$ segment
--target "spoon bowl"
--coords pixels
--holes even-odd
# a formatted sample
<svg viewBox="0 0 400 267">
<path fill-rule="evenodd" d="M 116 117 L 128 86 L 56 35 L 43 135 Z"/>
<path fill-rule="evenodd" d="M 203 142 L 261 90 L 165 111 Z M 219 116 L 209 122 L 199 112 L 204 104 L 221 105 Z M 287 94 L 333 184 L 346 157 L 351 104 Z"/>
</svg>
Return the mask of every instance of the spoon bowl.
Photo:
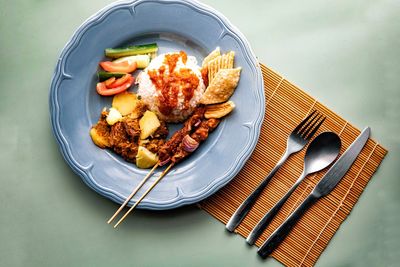
<svg viewBox="0 0 400 267">
<path fill-rule="evenodd" d="M 309 174 L 314 173 L 323 169 L 330 165 L 337 157 L 340 151 L 341 145 L 341 141 L 337 134 L 330 132 L 323 132 L 314 139 L 310 144 L 307 149 L 304 160 L 304 173 Z"/>
</svg>

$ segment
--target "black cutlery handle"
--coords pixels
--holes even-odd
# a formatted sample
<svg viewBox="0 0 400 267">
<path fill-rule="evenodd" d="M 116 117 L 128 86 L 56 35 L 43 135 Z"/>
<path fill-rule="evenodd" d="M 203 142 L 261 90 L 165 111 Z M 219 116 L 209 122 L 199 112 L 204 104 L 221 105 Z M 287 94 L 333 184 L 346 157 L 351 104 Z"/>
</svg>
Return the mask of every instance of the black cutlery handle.
<svg viewBox="0 0 400 267">
<path fill-rule="evenodd" d="M 232 216 L 226 225 L 226 229 L 231 232 L 238 226 L 251 209 L 254 204 L 259 196 L 262 192 L 265 187 L 266 187 L 270 180 L 290 155 L 289 153 L 285 153 L 274 168 L 271 171 L 264 179 L 259 185 L 245 200 L 239 207 Z"/>
<path fill-rule="evenodd" d="M 248 244 L 253 245 L 258 238 L 263 232 L 265 228 L 269 225 L 272 220 L 276 215 L 295 189 L 297 188 L 297 185 L 294 185 L 265 215 L 257 224 L 249 235 L 246 240 Z"/>
<path fill-rule="evenodd" d="M 272 253 L 273 250 L 284 240 L 291 230 L 306 211 L 310 207 L 315 203 L 318 197 L 311 193 L 300 205 L 284 222 L 280 227 L 275 230 L 272 234 L 263 244 L 258 250 L 257 253 L 263 258 L 265 258 Z"/>
</svg>

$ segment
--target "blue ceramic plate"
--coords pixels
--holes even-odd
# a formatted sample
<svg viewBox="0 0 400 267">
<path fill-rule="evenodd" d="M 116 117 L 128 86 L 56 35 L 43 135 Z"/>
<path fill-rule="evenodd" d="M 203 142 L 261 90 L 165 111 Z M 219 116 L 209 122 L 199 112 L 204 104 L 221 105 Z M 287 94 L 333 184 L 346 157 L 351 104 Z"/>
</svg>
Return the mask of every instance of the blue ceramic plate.
<svg viewBox="0 0 400 267">
<path fill-rule="evenodd" d="M 118 203 L 122 203 L 149 170 L 140 170 L 110 151 L 100 149 L 93 144 L 89 135 L 90 127 L 96 123 L 103 107 L 111 105 L 111 97 L 100 97 L 96 92 L 98 63 L 104 59 L 104 49 L 108 47 L 118 47 L 130 44 L 138 44 L 156 42 L 160 48 L 159 53 L 183 50 L 197 58 L 199 63 L 211 51 L 218 46 L 224 51 L 234 50 L 236 54 L 235 64 L 242 67 L 240 82 L 232 99 L 237 106 L 234 112 L 226 118 L 193 155 L 175 167 L 153 190 L 140 204 L 139 208 L 156 210 L 169 209 L 197 202 L 209 196 L 226 184 L 237 174 L 251 154 L 257 142 L 264 113 L 264 104 L 263 82 L 259 66 L 247 40 L 223 15 L 208 6 L 194 1 L 160 0 L 139 0 L 114 3 L 99 11 L 82 24 L 63 49 L 57 64 L 50 88 L 50 112 L 53 131 L 65 160 L 87 185 L 100 194 Z M 135 201 L 145 188 L 130 202 Z M 150 181 L 155 181 L 157 172 Z"/>
</svg>

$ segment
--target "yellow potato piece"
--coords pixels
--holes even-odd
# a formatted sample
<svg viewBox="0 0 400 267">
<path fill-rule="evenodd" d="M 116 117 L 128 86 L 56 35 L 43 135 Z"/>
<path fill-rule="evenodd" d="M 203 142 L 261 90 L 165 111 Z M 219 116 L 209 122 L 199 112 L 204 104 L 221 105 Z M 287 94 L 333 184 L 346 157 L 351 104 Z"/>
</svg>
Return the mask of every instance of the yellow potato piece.
<svg viewBox="0 0 400 267">
<path fill-rule="evenodd" d="M 113 99 L 112 103 L 112 107 L 118 110 L 121 114 L 123 116 L 127 115 L 133 112 L 138 104 L 137 101 L 139 101 L 137 98 L 136 94 L 128 92 L 125 91 L 114 96 Z"/>
<path fill-rule="evenodd" d="M 153 166 L 157 163 L 158 159 L 157 155 L 153 153 L 144 147 L 140 146 L 139 146 L 137 155 L 136 156 L 136 164 L 138 168 L 149 168 Z"/>
<path fill-rule="evenodd" d="M 118 122 L 122 120 L 123 117 L 122 116 L 120 112 L 116 109 L 112 107 L 112 108 L 109 109 L 109 112 L 106 118 L 106 122 L 110 125 L 113 125 Z"/>
<path fill-rule="evenodd" d="M 137 119 L 143 116 L 144 112 L 148 109 L 147 108 L 145 104 L 142 100 L 137 99 L 136 102 L 135 100 L 136 105 L 134 109 L 128 116 L 133 119 Z"/>
<path fill-rule="evenodd" d="M 230 97 L 233 93 L 239 81 L 241 68 L 237 68 L 233 69 L 223 69 L 219 70 L 215 77 L 210 84 L 204 93 L 200 101 L 201 104 L 216 104 L 226 102 Z"/>
<path fill-rule="evenodd" d="M 140 137 L 140 139 L 145 139 L 152 135 L 160 126 L 160 124 L 159 120 L 157 116 L 154 112 L 148 111 L 146 111 L 143 116 L 139 121 L 139 125 L 141 130 Z"/>
<path fill-rule="evenodd" d="M 104 136 L 100 135 L 95 128 L 91 128 L 90 133 L 90 135 L 93 141 L 98 147 L 103 148 L 110 147 L 110 145 L 108 139 Z"/>
</svg>

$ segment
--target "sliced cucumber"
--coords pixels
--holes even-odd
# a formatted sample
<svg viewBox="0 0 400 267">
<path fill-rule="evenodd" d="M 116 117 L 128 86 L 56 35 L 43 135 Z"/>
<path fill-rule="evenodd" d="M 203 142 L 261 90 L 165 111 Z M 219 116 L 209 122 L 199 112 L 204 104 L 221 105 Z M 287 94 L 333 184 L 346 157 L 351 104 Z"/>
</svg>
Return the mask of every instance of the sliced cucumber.
<svg viewBox="0 0 400 267">
<path fill-rule="evenodd" d="M 155 58 L 156 56 L 157 58 L 157 52 L 154 52 L 146 54 L 149 55 L 151 60 Z"/>
<path fill-rule="evenodd" d="M 117 72 L 113 72 L 99 71 L 98 74 L 99 81 L 104 81 L 112 77 L 120 78 L 121 77 L 125 75 L 126 73 Z"/>
<path fill-rule="evenodd" d="M 107 57 L 114 58 L 119 58 L 121 57 L 134 55 L 151 53 L 156 52 L 158 51 L 158 47 L 156 43 L 152 43 L 150 44 L 139 45 L 124 47 L 126 48 L 109 48 L 105 49 L 105 54 Z"/>
<path fill-rule="evenodd" d="M 149 65 L 150 61 L 150 56 L 148 55 L 133 55 L 135 56 L 130 56 L 119 58 L 113 61 L 113 62 L 118 63 L 126 61 L 130 64 L 131 64 L 134 62 L 138 63 L 137 64 L 137 68 L 145 68 Z"/>
</svg>

